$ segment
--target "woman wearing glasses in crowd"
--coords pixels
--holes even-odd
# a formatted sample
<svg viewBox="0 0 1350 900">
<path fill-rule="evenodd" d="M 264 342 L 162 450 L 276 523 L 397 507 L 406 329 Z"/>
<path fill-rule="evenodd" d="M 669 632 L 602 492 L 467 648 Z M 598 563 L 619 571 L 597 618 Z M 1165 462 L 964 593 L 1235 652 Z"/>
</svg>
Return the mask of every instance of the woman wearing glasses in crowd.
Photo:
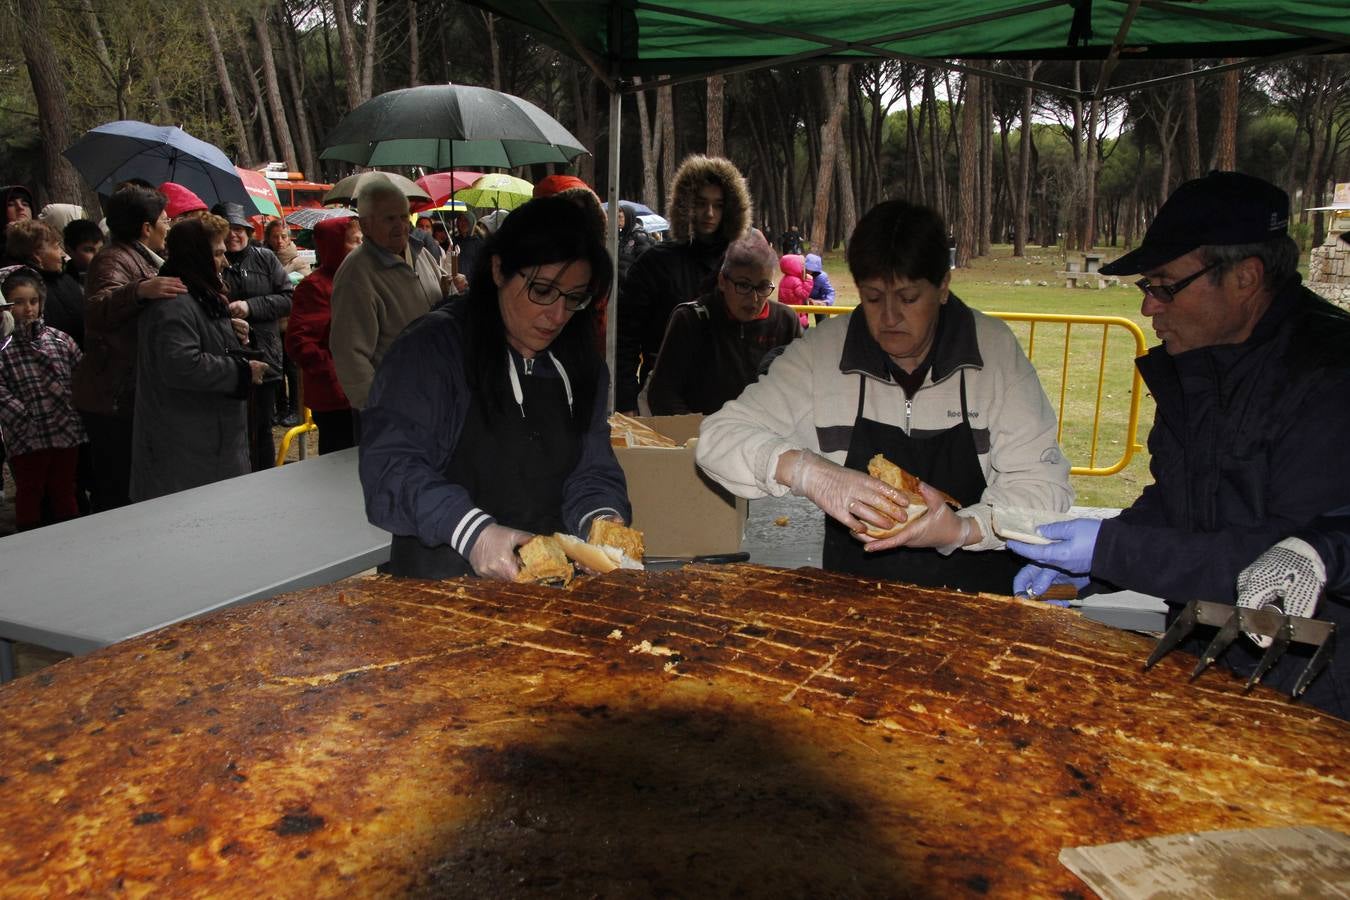
<svg viewBox="0 0 1350 900">
<path fill-rule="evenodd" d="M 1056 418 L 1035 372 L 1008 326 L 967 306 L 951 292 L 946 229 L 940 216 L 929 209 L 898 200 L 878 204 L 861 219 L 848 245 L 847 260 L 861 300 L 855 313 L 831 318 L 788 346 L 766 375 L 702 424 L 696 459 L 705 471 L 737 495 L 752 498 L 791 493 L 807 497 L 827 514 L 823 561 L 825 569 L 932 586 L 1009 593 L 1020 562 L 992 531 L 993 506 L 1062 511 L 1070 506 L 1069 468 L 1056 439 Z M 868 461 L 878 453 L 922 479 L 928 513 L 887 538 L 870 537 L 866 528 L 884 530 L 906 520 L 906 501 L 895 489 L 867 475 Z M 945 504 L 941 490 L 963 505 L 959 511 Z"/>
<path fill-rule="evenodd" d="M 467 574 L 512 579 L 521 565 L 515 550 L 537 533 L 569 532 L 585 536 L 595 516 L 630 521 L 625 479 L 610 445 L 607 415 L 609 372 L 594 343 L 594 300 L 608 292 L 613 270 L 600 233 L 577 205 L 562 196 L 533 200 L 514 211 L 486 242 L 467 294 L 436 308 L 409 327 L 393 344 L 376 373 L 367 409 L 362 413 L 360 472 L 369 521 L 394 534 L 388 572 L 409 577 L 444 578 Z"/>
<path fill-rule="evenodd" d="M 655 369 L 645 391 L 646 408 L 656 415 L 695 413 L 712 414 L 738 395 L 755 379 L 765 355 L 803 334 L 797 317 L 786 305 L 770 299 L 775 287 L 773 276 L 779 259 L 759 230 L 752 229 L 728 246 L 713 289 L 702 298 L 675 307 L 670 318 Z"/>
</svg>

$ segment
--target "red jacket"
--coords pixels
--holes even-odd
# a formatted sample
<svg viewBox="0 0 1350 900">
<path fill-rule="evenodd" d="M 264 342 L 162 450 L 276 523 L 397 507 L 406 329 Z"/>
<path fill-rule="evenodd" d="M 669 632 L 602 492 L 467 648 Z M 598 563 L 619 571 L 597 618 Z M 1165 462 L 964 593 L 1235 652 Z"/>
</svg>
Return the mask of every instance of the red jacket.
<svg viewBox="0 0 1350 900">
<path fill-rule="evenodd" d="M 354 220 L 346 218 L 334 218 L 319 222 L 313 231 L 319 264 L 295 289 L 285 339 L 286 351 L 302 370 L 303 404 L 314 411 L 329 412 L 349 409 L 350 405 L 338 380 L 329 346 L 333 276 L 347 254 L 345 243 L 347 229 Z"/>
</svg>

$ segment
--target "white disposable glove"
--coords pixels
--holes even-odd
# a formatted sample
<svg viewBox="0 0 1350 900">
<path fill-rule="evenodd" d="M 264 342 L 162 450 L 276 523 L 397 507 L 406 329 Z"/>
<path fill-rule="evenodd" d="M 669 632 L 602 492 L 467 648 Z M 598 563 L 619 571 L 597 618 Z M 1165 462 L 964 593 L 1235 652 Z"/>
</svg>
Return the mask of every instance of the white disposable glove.
<svg viewBox="0 0 1350 900">
<path fill-rule="evenodd" d="M 1309 618 L 1313 616 L 1327 579 L 1324 562 L 1314 548 L 1299 538 L 1287 538 L 1274 545 L 1240 573 L 1237 580 L 1238 605 L 1252 609 L 1271 608 L 1286 615 Z M 1259 646 L 1268 647 L 1272 641 L 1268 636 L 1248 634 Z"/>
<path fill-rule="evenodd" d="M 792 493 L 809 499 L 832 518 L 846 526 L 865 543 L 874 540 L 864 534 L 868 523 L 882 529 L 890 528 L 896 521 L 903 520 L 906 501 L 897 490 L 865 473 L 835 464 L 809 451 L 801 450 L 787 482 Z"/>
<path fill-rule="evenodd" d="M 478 537 L 469 555 L 469 562 L 475 573 L 481 577 L 509 581 L 514 579 L 521 567 L 521 561 L 515 550 L 533 538 L 533 534 L 493 523 L 485 527 Z"/>
</svg>

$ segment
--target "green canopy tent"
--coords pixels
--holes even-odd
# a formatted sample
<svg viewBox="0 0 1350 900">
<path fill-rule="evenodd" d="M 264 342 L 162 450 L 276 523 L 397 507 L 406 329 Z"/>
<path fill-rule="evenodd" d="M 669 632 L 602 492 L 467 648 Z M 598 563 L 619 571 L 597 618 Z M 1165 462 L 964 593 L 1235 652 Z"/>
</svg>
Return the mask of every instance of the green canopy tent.
<svg viewBox="0 0 1350 900">
<path fill-rule="evenodd" d="M 467 0 L 528 29 L 541 40 L 584 62 L 610 91 L 608 201 L 617 202 L 621 95 L 723 74 L 809 62 L 836 63 L 896 58 L 1091 100 L 1094 116 L 1101 98 L 1183 78 L 1304 55 L 1350 51 L 1350 3 L 1340 0 L 992 0 L 651 0 Z M 1103 62 L 1095 84 L 1083 90 L 979 68 L 980 59 L 1095 59 Z M 1120 59 L 1232 58 L 1237 61 L 1138 83 L 1111 84 Z M 609 328 L 607 352 L 612 369 L 615 357 L 615 328 Z M 617 256 L 617 230 L 611 224 L 610 253 Z"/>
</svg>

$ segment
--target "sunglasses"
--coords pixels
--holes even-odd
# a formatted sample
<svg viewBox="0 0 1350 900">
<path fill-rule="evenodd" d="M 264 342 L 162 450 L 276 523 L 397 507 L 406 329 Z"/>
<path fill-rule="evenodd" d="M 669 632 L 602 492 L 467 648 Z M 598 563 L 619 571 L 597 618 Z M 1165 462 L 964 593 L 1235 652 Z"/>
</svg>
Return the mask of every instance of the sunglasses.
<svg viewBox="0 0 1350 900">
<path fill-rule="evenodd" d="M 1140 279 L 1134 283 L 1145 295 L 1163 303 L 1171 303 L 1179 293 L 1202 276 L 1219 266 L 1220 262 L 1215 262 L 1188 276 L 1169 285 L 1153 284 L 1146 278 Z"/>
</svg>

